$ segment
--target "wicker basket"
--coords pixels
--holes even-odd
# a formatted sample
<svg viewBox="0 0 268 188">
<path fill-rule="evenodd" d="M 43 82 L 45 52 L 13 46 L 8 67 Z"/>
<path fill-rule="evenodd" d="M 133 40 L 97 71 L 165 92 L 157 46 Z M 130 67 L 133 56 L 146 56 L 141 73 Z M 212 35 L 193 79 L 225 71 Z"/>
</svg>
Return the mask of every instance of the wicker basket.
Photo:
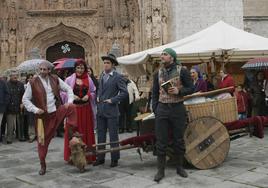
<svg viewBox="0 0 268 188">
<path fill-rule="evenodd" d="M 233 98 L 223 99 L 203 103 L 195 104 L 191 104 L 185 105 L 188 112 L 189 120 L 191 121 L 200 117 L 206 116 L 210 116 L 214 117 L 218 119 L 224 123 L 233 121 L 238 119 L 238 116 L 237 105 L 235 97 L 231 97 Z"/>
</svg>

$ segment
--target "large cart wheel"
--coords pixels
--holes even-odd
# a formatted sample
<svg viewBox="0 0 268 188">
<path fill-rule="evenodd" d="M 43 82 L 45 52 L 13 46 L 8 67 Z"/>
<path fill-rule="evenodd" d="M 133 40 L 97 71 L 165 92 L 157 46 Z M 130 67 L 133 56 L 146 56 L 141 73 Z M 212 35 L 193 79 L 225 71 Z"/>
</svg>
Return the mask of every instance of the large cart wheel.
<svg viewBox="0 0 268 188">
<path fill-rule="evenodd" d="M 199 169 L 207 169 L 215 167 L 219 165 L 224 161 L 228 154 L 230 146 L 230 139 L 229 134 L 226 128 L 221 121 L 213 117 L 201 117 L 194 120 L 189 123 L 185 132 L 184 137 L 186 149 L 185 157 L 189 163 L 190 163 L 194 166 Z"/>
</svg>

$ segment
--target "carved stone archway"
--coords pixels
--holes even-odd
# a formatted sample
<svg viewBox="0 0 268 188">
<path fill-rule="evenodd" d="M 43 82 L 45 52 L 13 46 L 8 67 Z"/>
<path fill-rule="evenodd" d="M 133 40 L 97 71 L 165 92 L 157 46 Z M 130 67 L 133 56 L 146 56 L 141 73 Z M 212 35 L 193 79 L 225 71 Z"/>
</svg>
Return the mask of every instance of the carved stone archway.
<svg viewBox="0 0 268 188">
<path fill-rule="evenodd" d="M 92 68 L 99 72 L 99 66 L 96 66 L 96 62 L 98 62 L 98 51 L 95 49 L 98 49 L 97 45 L 94 41 L 87 33 L 83 32 L 76 28 L 67 26 L 61 23 L 58 26 L 49 28 L 39 33 L 35 36 L 29 42 L 27 46 L 26 51 L 29 51 L 34 48 L 38 48 L 40 51 L 42 57 L 46 59 L 46 52 L 49 47 L 54 45 L 57 43 L 65 41 L 69 41 L 77 44 L 83 47 L 85 51 L 85 59 Z"/>
</svg>

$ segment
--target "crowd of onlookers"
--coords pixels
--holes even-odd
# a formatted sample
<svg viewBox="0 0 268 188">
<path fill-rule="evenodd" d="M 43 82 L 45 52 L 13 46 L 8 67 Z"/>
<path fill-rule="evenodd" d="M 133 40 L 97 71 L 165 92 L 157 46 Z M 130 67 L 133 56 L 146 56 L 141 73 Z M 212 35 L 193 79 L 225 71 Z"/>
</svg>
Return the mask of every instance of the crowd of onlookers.
<svg viewBox="0 0 268 188">
<path fill-rule="evenodd" d="M 243 119 L 251 116 L 260 115 L 268 115 L 268 83 L 264 71 L 250 72 L 250 74 L 246 73 L 245 78 L 245 82 L 242 84 L 236 85 L 231 75 L 221 69 L 219 73 L 220 78 L 218 84 L 214 85 L 208 75 L 208 74 L 199 72 L 198 66 L 194 66 L 189 70 L 195 87 L 195 92 L 205 92 L 232 86 L 236 89 L 229 90 L 231 94 L 236 97 L 239 119 Z M 12 138 L 15 132 L 16 138 L 20 141 L 27 141 L 32 142 L 35 138 L 34 121 L 34 117 L 33 113 L 27 111 L 23 106 L 21 101 L 27 82 L 31 80 L 34 74 L 28 74 L 24 82 L 18 81 L 19 75 L 17 71 L 11 71 L 9 78 L 5 77 L 1 77 L 0 82 L 0 120 L 1 124 L 0 137 L 0 141 L 2 141 L 4 135 L 8 144 L 12 143 Z M 141 98 L 141 93 L 135 83 L 129 78 L 127 74 L 124 74 L 124 78 L 126 83 L 129 94 L 129 97 L 119 105 L 120 114 L 119 125 L 119 133 L 128 132 L 133 132 L 133 118 L 137 113 L 133 111 L 135 102 Z M 90 76 L 96 87 L 96 92 L 98 89 L 98 82 L 91 67 L 88 70 Z M 64 80 L 69 75 L 68 72 L 58 72 L 58 75 Z M 63 136 L 63 123 L 58 130 L 58 136 Z"/>
<path fill-rule="evenodd" d="M 33 113 L 28 112 L 22 105 L 22 97 L 24 93 L 27 82 L 31 80 L 33 76 L 31 73 L 27 75 L 24 83 L 18 80 L 19 75 L 17 71 L 11 71 L 8 81 L 6 77 L 1 77 L 0 82 L 0 123 L 1 121 L 0 142 L 5 135 L 7 144 L 11 144 L 13 139 L 14 131 L 15 131 L 16 138 L 20 141 L 33 141 L 35 136 L 34 123 L 34 117 Z"/>
<path fill-rule="evenodd" d="M 194 84 L 195 88 L 195 92 L 204 92 L 213 90 L 216 88 L 218 89 L 230 87 L 235 87 L 229 91 L 234 97 L 236 97 L 238 113 L 238 118 L 241 119 L 245 119 L 245 118 L 258 115 L 263 116 L 268 115 L 268 84 L 267 80 L 265 76 L 265 71 L 259 70 L 261 71 L 254 71 L 246 72 L 245 76 L 245 80 L 243 84 L 236 85 L 234 80 L 230 74 L 227 74 L 226 70 L 222 69 L 219 73 L 220 79 L 219 77 L 218 85 L 214 86 L 210 80 L 208 79 L 208 75 L 204 73 L 201 75 L 198 67 L 194 66 L 191 70 L 191 74 Z"/>
<path fill-rule="evenodd" d="M 22 98 L 28 82 L 33 78 L 34 74 L 27 74 L 24 81 L 19 80 L 20 76 L 18 71 L 14 70 L 10 72 L 9 77 L 0 77 L 0 121 L 1 125 L 0 136 L 0 143 L 5 138 L 7 144 L 11 144 L 14 136 L 14 134 L 19 141 L 26 141 L 33 142 L 36 138 L 35 134 L 34 121 L 34 115 L 32 112 L 28 112 L 24 107 L 22 103 Z M 132 113 L 133 105 L 134 101 L 138 100 L 140 97 L 136 84 L 131 80 L 129 79 L 127 74 L 124 74 L 123 76 L 125 80 L 129 94 L 129 98 L 120 103 L 120 107 L 119 108 L 120 112 L 119 127 L 119 132 L 122 133 L 126 131 L 131 133 L 133 130 L 129 122 L 133 121 Z M 92 80 L 96 88 L 96 93 L 98 89 L 98 81 L 95 76 L 92 68 L 88 68 L 88 73 Z M 59 77 L 64 80 L 73 73 L 68 71 L 64 71 L 62 72 L 57 72 Z M 59 127 L 55 136 L 63 137 L 64 133 L 64 124 L 62 123 Z"/>
</svg>

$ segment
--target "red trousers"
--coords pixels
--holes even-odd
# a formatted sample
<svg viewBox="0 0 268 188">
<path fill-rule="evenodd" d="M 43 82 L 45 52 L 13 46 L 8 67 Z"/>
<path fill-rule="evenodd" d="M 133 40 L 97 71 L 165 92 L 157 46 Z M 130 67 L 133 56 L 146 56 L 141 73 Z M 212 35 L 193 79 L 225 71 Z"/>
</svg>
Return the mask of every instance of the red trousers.
<svg viewBox="0 0 268 188">
<path fill-rule="evenodd" d="M 38 151 L 40 162 L 45 162 L 45 160 L 47 153 L 49 144 L 52 139 L 55 135 L 58 127 L 65 117 L 67 118 L 67 120 L 66 124 L 67 124 L 70 126 L 76 126 L 77 121 L 76 110 L 75 105 L 71 104 L 69 104 L 68 107 L 65 105 L 61 105 L 55 112 L 48 114 L 44 114 L 43 122 L 44 124 L 45 144 L 43 145 L 39 143 L 38 144 Z M 36 131 L 36 135 L 38 136 L 37 133 Z M 35 124 L 36 126 L 38 125 L 36 124 Z"/>
</svg>

